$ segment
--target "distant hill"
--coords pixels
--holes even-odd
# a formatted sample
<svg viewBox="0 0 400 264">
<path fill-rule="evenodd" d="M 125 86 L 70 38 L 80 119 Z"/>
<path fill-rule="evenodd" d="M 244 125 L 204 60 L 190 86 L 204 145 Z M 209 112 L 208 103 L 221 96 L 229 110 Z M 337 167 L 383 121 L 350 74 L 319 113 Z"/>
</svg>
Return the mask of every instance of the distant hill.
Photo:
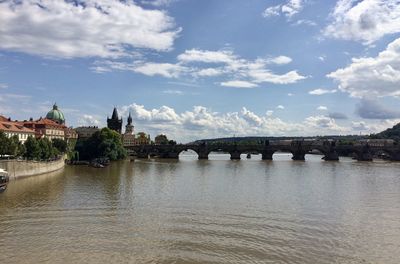
<svg viewBox="0 0 400 264">
<path fill-rule="evenodd" d="M 377 134 L 371 135 L 372 138 L 381 139 L 389 139 L 400 140 L 400 123 L 397 124 L 391 128 L 385 130 Z"/>
</svg>

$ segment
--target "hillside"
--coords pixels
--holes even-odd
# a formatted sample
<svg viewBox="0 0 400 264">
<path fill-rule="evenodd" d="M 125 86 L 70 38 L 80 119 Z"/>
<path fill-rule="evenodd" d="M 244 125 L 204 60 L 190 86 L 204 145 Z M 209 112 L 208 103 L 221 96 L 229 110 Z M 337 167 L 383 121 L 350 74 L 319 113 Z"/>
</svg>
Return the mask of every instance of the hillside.
<svg viewBox="0 0 400 264">
<path fill-rule="evenodd" d="M 389 139 L 400 140 L 400 123 L 397 124 L 391 128 L 385 130 L 377 134 L 371 136 L 374 138 L 383 139 Z"/>
</svg>

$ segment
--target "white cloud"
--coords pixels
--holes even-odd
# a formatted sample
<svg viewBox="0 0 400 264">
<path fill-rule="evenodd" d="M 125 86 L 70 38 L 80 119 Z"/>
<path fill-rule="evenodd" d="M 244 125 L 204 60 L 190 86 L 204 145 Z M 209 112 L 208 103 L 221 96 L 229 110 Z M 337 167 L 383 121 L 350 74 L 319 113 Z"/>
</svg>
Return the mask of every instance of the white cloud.
<svg viewBox="0 0 400 264">
<path fill-rule="evenodd" d="M 149 76 L 160 75 L 167 78 L 178 78 L 182 76 L 196 77 L 207 77 L 224 76 L 229 80 L 221 82 L 221 86 L 226 86 L 248 88 L 256 87 L 260 83 L 287 84 L 291 84 L 307 78 L 307 77 L 300 74 L 295 70 L 280 74 L 272 72 L 268 67 L 271 63 L 280 65 L 290 63 L 292 59 L 283 55 L 266 59 L 258 58 L 254 60 L 247 60 L 239 57 L 230 50 L 223 50 L 215 51 L 191 49 L 177 56 L 178 63 L 162 63 L 138 61 L 132 63 L 111 61 L 109 60 L 95 62 L 92 70 L 99 73 L 102 73 L 113 70 L 127 70 L 144 74 Z"/>
<path fill-rule="evenodd" d="M 316 109 L 322 111 L 326 111 L 329 109 L 325 106 L 320 106 Z"/>
<path fill-rule="evenodd" d="M 386 50 L 379 53 L 377 57 L 353 58 L 351 64 L 344 68 L 335 71 L 326 76 L 339 82 L 339 88 L 341 91 L 349 93 L 352 97 L 366 97 L 368 98 L 390 96 L 395 97 L 400 97 L 400 37 L 387 46 Z"/>
<path fill-rule="evenodd" d="M 187 69 L 177 64 L 163 63 L 152 63 L 148 62 L 138 66 L 133 69 L 134 72 L 141 73 L 145 75 L 151 76 L 158 75 L 168 78 L 178 78 L 182 72 L 183 72 Z"/>
<path fill-rule="evenodd" d="M 295 95 L 293 93 L 290 93 L 286 94 L 290 97 Z"/>
<path fill-rule="evenodd" d="M 267 61 L 270 63 L 276 64 L 280 65 L 287 64 L 293 61 L 292 60 L 290 57 L 284 56 L 277 56 L 279 57 L 272 58 Z"/>
<path fill-rule="evenodd" d="M 276 108 L 282 110 L 286 108 L 282 105 L 278 105 Z"/>
<path fill-rule="evenodd" d="M 259 85 L 246 81 L 236 80 L 232 80 L 234 81 L 221 82 L 221 86 L 229 87 L 242 88 L 253 88 L 258 86 Z"/>
<path fill-rule="evenodd" d="M 288 0 L 285 4 L 273 6 L 266 8 L 262 14 L 264 17 L 268 17 L 284 15 L 288 18 L 290 18 L 294 15 L 300 12 L 301 12 L 304 7 L 304 1 L 302 0 Z"/>
<path fill-rule="evenodd" d="M 223 69 L 217 68 L 205 68 L 207 69 L 202 69 L 196 72 L 195 71 L 195 76 L 204 77 L 211 77 L 220 75 L 224 73 Z"/>
<path fill-rule="evenodd" d="M 4 89 L 8 88 L 8 85 L 4 83 L 0 83 L 0 89 Z"/>
<path fill-rule="evenodd" d="M 159 10 L 146 10 L 131 1 L 97 0 L 65 1 L 61 0 L 49 0 L 45 1 L 35 0 L 12 1 L 7 0 L 0 2 L 0 22 L 1 26 L 0 35 L 0 48 L 10 50 L 51 57 L 64 58 L 91 57 L 114 58 L 124 56 L 130 56 L 136 52 L 132 49 L 141 48 L 152 49 L 158 51 L 166 51 L 172 49 L 174 40 L 178 37 L 180 29 L 176 27 L 173 19 L 164 12 Z"/>
<path fill-rule="evenodd" d="M 324 55 L 320 56 L 319 55 L 318 59 L 323 62 L 326 60 L 326 56 Z"/>
<path fill-rule="evenodd" d="M 178 90 L 167 90 L 163 91 L 163 93 L 168 94 L 182 95 L 184 93 L 182 91 Z"/>
<path fill-rule="evenodd" d="M 183 53 L 179 55 L 177 57 L 179 61 L 186 62 L 194 62 L 215 63 L 223 63 L 230 64 L 235 61 L 237 60 L 237 58 L 233 53 L 232 51 L 228 50 L 214 51 L 191 49 L 192 50 L 187 50 Z"/>
<path fill-rule="evenodd" d="M 158 7 L 163 6 L 167 6 L 174 2 L 178 1 L 176 0 L 142 0 L 141 3 L 146 4 L 147 4 Z"/>
<path fill-rule="evenodd" d="M 140 131 L 145 131 L 153 136 L 162 133 L 167 134 L 170 138 L 185 142 L 197 139 L 230 136 L 247 136 L 251 135 L 262 136 L 307 136 L 357 133 L 357 129 L 353 128 L 354 124 L 351 124 L 347 127 L 340 125 L 332 118 L 321 115 L 308 117 L 299 122 L 288 122 L 272 116 L 273 110 L 266 111 L 265 115 L 259 115 L 244 107 L 238 112 L 219 113 L 203 106 L 195 106 L 190 110 L 179 113 L 172 108 L 167 106 L 163 106 L 153 109 L 147 109 L 142 105 L 132 104 L 122 107 L 120 112 L 124 117 L 131 111 L 134 121 L 135 127 Z M 369 131 L 379 131 L 388 126 L 393 122 L 382 121 L 377 123 L 368 123 Z"/>
<path fill-rule="evenodd" d="M 301 20 L 297 20 L 294 24 L 291 25 L 298 26 L 304 25 L 311 26 L 317 26 L 317 23 L 313 21 L 305 19 L 299 19 Z"/>
<path fill-rule="evenodd" d="M 308 92 L 311 95 L 317 95 L 332 94 L 337 92 L 337 90 L 336 89 L 330 90 L 318 88 L 319 89 L 312 90 Z"/>
<path fill-rule="evenodd" d="M 366 44 L 371 44 L 386 35 L 400 32 L 400 2 L 396 0 L 341 0 L 337 2 L 334 11 L 331 13 L 332 23 L 325 28 L 324 32 L 324 36 L 342 39 L 360 41 Z"/>
<path fill-rule="evenodd" d="M 325 129 L 328 131 L 334 131 L 343 133 L 344 132 L 346 133 L 350 131 L 348 128 L 342 127 L 337 124 L 335 120 L 329 117 L 320 115 L 321 116 L 313 116 L 306 118 L 305 123 L 306 124 L 312 127 L 319 129 Z"/>
<path fill-rule="evenodd" d="M 98 117 L 96 117 L 92 115 L 85 114 L 79 118 L 78 119 L 78 124 L 82 126 L 96 126 L 100 125 L 101 122 L 99 121 Z"/>
</svg>

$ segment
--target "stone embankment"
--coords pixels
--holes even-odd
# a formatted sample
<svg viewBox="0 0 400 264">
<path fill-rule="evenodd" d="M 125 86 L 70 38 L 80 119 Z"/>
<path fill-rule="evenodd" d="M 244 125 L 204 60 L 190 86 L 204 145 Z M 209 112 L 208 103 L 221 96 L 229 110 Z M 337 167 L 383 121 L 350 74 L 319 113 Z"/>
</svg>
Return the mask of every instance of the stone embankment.
<svg viewBox="0 0 400 264">
<path fill-rule="evenodd" d="M 65 161 L 64 157 L 54 161 L 38 161 L 16 160 L 0 160 L 0 168 L 5 169 L 9 174 L 10 179 L 16 179 L 16 178 L 32 176 L 51 172 L 63 169 L 65 165 Z"/>
</svg>

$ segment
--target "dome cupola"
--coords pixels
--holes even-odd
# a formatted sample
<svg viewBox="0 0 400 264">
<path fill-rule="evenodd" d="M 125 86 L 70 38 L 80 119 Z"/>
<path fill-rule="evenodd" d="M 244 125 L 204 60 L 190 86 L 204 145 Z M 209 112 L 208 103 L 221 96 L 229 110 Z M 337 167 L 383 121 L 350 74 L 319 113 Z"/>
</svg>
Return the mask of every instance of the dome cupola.
<svg viewBox="0 0 400 264">
<path fill-rule="evenodd" d="M 59 124 L 63 124 L 65 123 L 65 119 L 64 115 L 58 108 L 57 104 L 56 103 L 53 105 L 53 109 L 47 113 L 46 118 L 51 120 L 54 121 Z"/>
</svg>

